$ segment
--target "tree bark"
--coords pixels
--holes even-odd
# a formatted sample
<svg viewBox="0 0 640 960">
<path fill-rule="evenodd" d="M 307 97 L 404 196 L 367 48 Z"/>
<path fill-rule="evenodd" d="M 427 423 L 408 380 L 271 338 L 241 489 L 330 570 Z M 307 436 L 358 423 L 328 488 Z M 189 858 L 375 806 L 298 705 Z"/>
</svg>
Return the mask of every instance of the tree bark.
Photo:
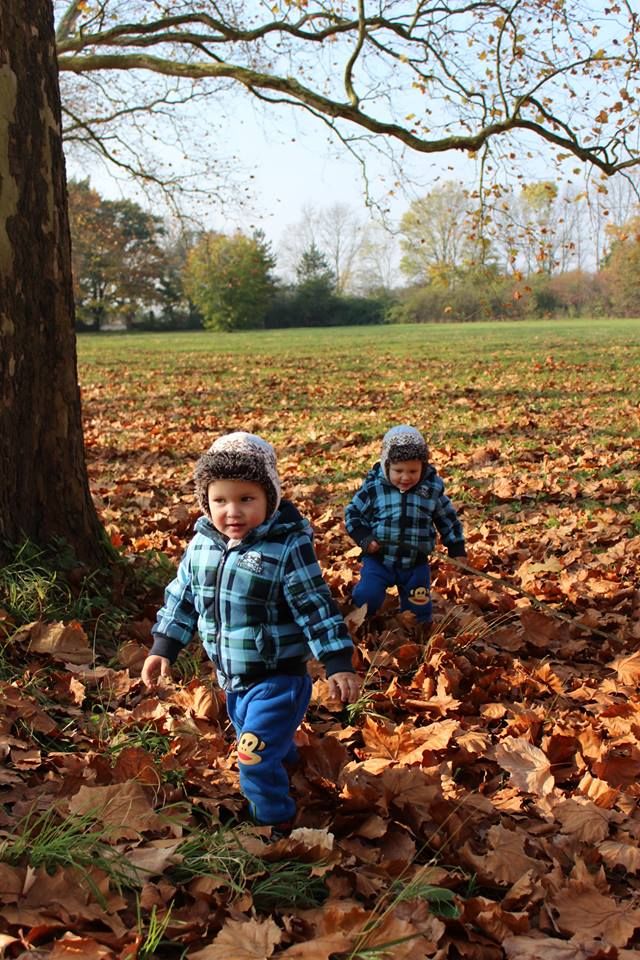
<svg viewBox="0 0 640 960">
<path fill-rule="evenodd" d="M 51 0 L 1 0 L 0 15 L 0 539 L 15 545 L 26 537 L 43 546 L 55 538 L 64 538 L 74 549 L 78 558 L 94 567 L 105 561 L 104 540 L 90 493 L 85 462 L 76 357 L 70 245 L 65 172 L 62 148 L 60 103 Z"/>
</svg>

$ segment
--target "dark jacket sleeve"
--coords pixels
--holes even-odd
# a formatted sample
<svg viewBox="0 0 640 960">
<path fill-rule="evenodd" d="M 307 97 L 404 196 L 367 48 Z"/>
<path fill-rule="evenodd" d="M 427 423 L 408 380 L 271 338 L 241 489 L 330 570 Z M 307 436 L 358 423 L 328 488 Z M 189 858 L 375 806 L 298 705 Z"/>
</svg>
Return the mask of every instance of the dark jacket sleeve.
<svg viewBox="0 0 640 960">
<path fill-rule="evenodd" d="M 345 513 L 345 527 L 352 538 L 364 551 L 374 538 L 372 526 L 372 504 L 366 482 L 360 487 L 346 508 Z"/>
<path fill-rule="evenodd" d="M 149 654 L 167 657 L 172 662 L 176 659 L 182 648 L 190 642 L 196 630 L 198 617 L 193 598 L 191 576 L 191 566 L 190 562 L 192 541 L 179 565 L 176 576 L 169 584 L 165 591 L 164 604 L 157 614 L 156 622 L 152 630 L 154 641 Z"/>
<path fill-rule="evenodd" d="M 310 539 L 305 534 L 296 538 L 287 555 L 284 574 L 284 594 L 294 619 L 305 635 L 313 656 L 323 663 L 327 676 L 344 671 L 354 672 L 351 660 L 353 645 L 348 629 L 323 577 Z"/>
<path fill-rule="evenodd" d="M 449 556 L 454 557 L 466 557 L 466 552 L 462 524 L 458 518 L 457 513 L 449 497 L 445 494 L 443 486 L 436 503 L 436 508 L 433 514 L 433 521 L 447 549 Z"/>
</svg>

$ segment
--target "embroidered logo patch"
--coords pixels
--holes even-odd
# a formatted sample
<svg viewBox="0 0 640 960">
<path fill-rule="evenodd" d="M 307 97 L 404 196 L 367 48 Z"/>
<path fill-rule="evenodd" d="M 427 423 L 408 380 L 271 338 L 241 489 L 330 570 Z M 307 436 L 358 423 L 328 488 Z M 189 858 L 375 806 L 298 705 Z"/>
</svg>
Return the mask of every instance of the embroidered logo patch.
<svg viewBox="0 0 640 960">
<path fill-rule="evenodd" d="M 237 744 L 237 752 L 238 762 L 247 765 L 255 765 L 260 763 L 262 759 L 259 752 L 265 749 L 266 745 L 254 732 L 246 731 L 241 734 Z"/>
<path fill-rule="evenodd" d="M 417 488 L 417 494 L 426 498 L 430 498 L 431 492 L 429 488 L 425 486 L 421 486 Z"/>
<path fill-rule="evenodd" d="M 262 572 L 263 567 L 261 554 L 255 551 L 249 551 L 241 556 L 238 562 L 238 566 L 251 571 L 251 572 L 258 573 Z"/>
<path fill-rule="evenodd" d="M 430 595 L 426 586 L 417 586 L 410 591 L 408 595 L 408 601 L 414 605 L 426 605 L 430 599 Z"/>
</svg>

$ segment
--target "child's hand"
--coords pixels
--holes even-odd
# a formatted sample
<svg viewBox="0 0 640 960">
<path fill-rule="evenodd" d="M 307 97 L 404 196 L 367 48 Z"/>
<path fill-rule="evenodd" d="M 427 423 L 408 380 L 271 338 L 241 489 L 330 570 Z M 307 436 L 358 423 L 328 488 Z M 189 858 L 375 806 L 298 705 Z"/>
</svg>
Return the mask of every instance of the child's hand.
<svg viewBox="0 0 640 960">
<path fill-rule="evenodd" d="M 150 688 L 154 687 L 158 676 L 163 677 L 171 677 L 171 665 L 169 659 L 158 655 L 149 655 L 144 662 L 141 674 L 141 678 L 146 686 Z"/>
<path fill-rule="evenodd" d="M 380 543 L 374 539 L 368 545 L 366 549 L 366 553 L 371 554 L 379 552 L 381 548 Z"/>
<path fill-rule="evenodd" d="M 328 678 L 329 693 L 332 698 L 337 698 L 346 703 L 354 703 L 358 698 L 360 693 L 361 683 L 361 678 L 356 674 L 351 672 L 343 671 L 334 674 Z"/>
</svg>

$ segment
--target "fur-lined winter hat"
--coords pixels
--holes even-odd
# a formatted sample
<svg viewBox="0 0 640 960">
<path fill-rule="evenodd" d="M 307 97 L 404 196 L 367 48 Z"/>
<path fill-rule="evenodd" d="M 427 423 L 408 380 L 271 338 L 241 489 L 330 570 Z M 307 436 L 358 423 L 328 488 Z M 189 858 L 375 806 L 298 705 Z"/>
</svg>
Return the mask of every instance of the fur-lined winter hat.
<svg viewBox="0 0 640 960">
<path fill-rule="evenodd" d="M 281 497 L 280 481 L 278 476 L 275 451 L 269 443 L 260 437 L 240 430 L 218 438 L 197 462 L 194 475 L 196 493 L 200 507 L 209 518 L 208 488 L 211 481 L 223 479 L 243 480 L 258 483 L 265 490 L 267 497 L 267 518 L 271 517 L 278 508 Z"/>
<path fill-rule="evenodd" d="M 383 475 L 388 481 L 389 477 L 389 465 L 395 463 L 411 460 L 420 460 L 426 465 L 428 461 L 428 449 L 427 444 L 419 430 L 409 425 L 400 425 L 389 429 L 383 438 L 380 462 Z"/>
</svg>

